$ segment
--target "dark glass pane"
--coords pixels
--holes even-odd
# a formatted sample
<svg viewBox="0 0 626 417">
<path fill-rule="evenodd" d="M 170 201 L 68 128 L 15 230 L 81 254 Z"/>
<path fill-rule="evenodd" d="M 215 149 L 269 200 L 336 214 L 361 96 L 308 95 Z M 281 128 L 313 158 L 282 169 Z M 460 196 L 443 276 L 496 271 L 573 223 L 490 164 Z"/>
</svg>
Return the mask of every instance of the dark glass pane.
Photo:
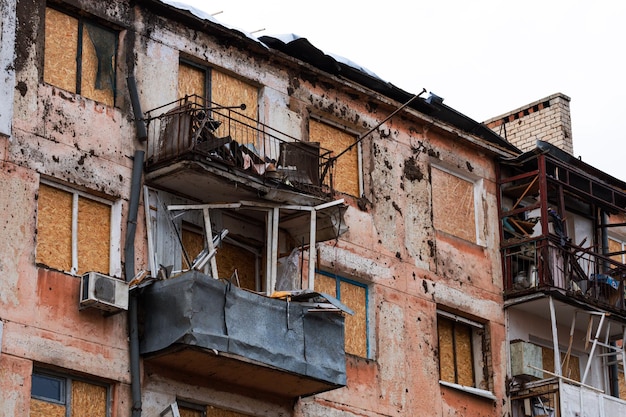
<svg viewBox="0 0 626 417">
<path fill-rule="evenodd" d="M 32 385 L 31 392 L 32 396 L 50 400 L 57 402 L 64 403 L 64 379 L 40 374 L 32 374 Z"/>
</svg>

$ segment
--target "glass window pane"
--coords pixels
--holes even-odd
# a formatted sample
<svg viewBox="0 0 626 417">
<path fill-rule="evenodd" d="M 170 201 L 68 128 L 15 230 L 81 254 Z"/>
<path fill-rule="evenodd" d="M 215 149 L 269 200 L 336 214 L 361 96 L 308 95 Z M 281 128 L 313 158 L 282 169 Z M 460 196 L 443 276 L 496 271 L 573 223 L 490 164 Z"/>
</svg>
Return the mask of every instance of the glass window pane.
<svg viewBox="0 0 626 417">
<path fill-rule="evenodd" d="M 51 376 L 33 373 L 32 378 L 31 395 L 33 396 L 50 400 L 57 402 L 64 403 L 64 379 Z"/>
</svg>

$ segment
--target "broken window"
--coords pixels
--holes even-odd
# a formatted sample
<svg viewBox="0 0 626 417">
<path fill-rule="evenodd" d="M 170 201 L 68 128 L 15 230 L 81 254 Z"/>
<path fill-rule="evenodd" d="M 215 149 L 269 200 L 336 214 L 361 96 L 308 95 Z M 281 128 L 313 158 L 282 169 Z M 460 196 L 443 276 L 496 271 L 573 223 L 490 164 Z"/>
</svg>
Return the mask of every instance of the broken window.
<svg viewBox="0 0 626 417">
<path fill-rule="evenodd" d="M 480 243 L 480 237 L 478 231 L 476 210 L 478 206 L 477 196 L 478 188 L 474 181 L 461 175 L 439 167 L 431 166 L 431 173 L 432 203 L 433 222 L 435 229 L 474 243 Z"/>
<path fill-rule="evenodd" d="M 118 33 L 81 17 L 74 17 L 47 6 L 45 23 L 44 81 L 58 87 L 108 105 L 113 106 L 115 98 L 116 64 L 117 43 Z"/>
<path fill-rule="evenodd" d="M 437 323 L 439 355 L 440 381 L 456 385 L 477 388 L 483 390 L 490 390 L 485 376 L 484 369 L 486 360 L 483 349 L 486 340 L 485 335 L 486 330 L 483 324 L 474 321 L 442 310 L 437 310 Z"/>
<path fill-rule="evenodd" d="M 119 230 L 120 218 L 119 204 L 56 184 L 41 183 L 38 197 L 36 262 L 45 266 L 74 274 L 80 274 L 90 271 L 119 276 L 120 272 L 119 255 L 119 236 L 111 237 L 112 230 Z"/>
<path fill-rule="evenodd" d="M 30 417 L 67 417 L 82 416 L 109 417 L 110 390 L 108 385 L 83 380 L 44 371 L 35 370 L 32 375 L 31 386 Z"/>
<path fill-rule="evenodd" d="M 367 285 L 332 274 L 318 271 L 315 276 L 315 290 L 332 296 L 338 299 L 344 304 L 354 311 L 354 315 L 346 315 L 345 320 L 345 351 L 347 353 L 366 358 L 369 356 L 368 347 L 368 319 L 367 302 L 368 292 Z"/>
<path fill-rule="evenodd" d="M 334 162 L 333 177 L 333 186 L 336 191 L 355 196 L 360 196 L 362 192 L 360 170 L 359 145 L 352 148 L 343 154 Z M 320 148 L 331 151 L 330 157 L 337 156 L 356 142 L 356 135 L 317 120 L 311 119 L 309 122 L 309 142 L 319 143 Z"/>
</svg>

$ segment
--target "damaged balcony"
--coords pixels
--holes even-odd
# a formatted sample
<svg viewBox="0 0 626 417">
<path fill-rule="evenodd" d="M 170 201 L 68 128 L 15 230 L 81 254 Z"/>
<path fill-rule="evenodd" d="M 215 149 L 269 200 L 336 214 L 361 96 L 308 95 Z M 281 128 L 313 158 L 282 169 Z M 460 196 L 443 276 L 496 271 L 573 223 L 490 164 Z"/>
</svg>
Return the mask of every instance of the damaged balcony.
<svg viewBox="0 0 626 417">
<path fill-rule="evenodd" d="M 147 112 L 148 130 L 148 143 L 146 169 L 146 182 L 157 187 L 178 192 L 202 202 L 259 199 L 291 204 L 317 205 L 328 200 L 332 193 L 332 160 L 330 151 L 321 148 L 318 143 L 301 141 L 237 112 L 236 109 L 245 109 L 245 104 L 229 107 L 212 104 L 210 108 L 202 105 L 203 99 L 196 96 L 187 96 L 177 101 Z"/>
<path fill-rule="evenodd" d="M 142 314 L 144 318 L 140 349 L 148 371 L 169 375 L 174 378 L 220 389 L 230 389 L 250 395 L 269 395 L 279 399 L 293 399 L 346 386 L 344 340 L 344 320 L 341 309 L 348 311 L 339 301 L 329 297 L 334 304 L 312 292 L 304 291 L 284 299 L 273 298 L 242 289 L 192 269 L 176 277 L 157 281 L 141 289 L 140 300 Z"/>
<path fill-rule="evenodd" d="M 583 303 L 589 307 L 604 309 L 626 317 L 624 281 L 626 277 L 624 244 L 626 237 L 626 184 L 594 168 L 546 143 L 539 141 L 536 149 L 511 160 L 502 161 L 500 165 L 499 182 L 500 218 L 505 295 L 508 300 L 539 292 L 549 292 L 556 296 Z"/>
</svg>

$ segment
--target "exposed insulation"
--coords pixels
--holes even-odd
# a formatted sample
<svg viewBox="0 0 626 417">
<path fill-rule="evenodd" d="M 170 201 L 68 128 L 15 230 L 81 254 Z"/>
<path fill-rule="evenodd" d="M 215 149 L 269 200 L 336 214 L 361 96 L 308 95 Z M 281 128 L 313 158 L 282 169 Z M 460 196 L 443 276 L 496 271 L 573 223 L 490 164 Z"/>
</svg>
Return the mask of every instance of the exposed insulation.
<svg viewBox="0 0 626 417">
<path fill-rule="evenodd" d="M 206 417 L 248 417 L 248 415 L 227 410 L 220 409 L 212 406 L 207 406 L 206 415 Z"/>
<path fill-rule="evenodd" d="M 85 23 L 83 31 L 81 65 L 81 95 L 102 103 L 112 106 L 114 102 L 113 78 L 115 65 L 115 45 L 116 41 L 114 33 L 100 27 Z M 93 39 L 98 39 L 101 50 L 98 57 Z M 104 51 L 101 49 L 109 49 Z"/>
<path fill-rule="evenodd" d="M 476 242 L 475 204 L 474 201 L 474 187 L 473 183 L 439 169 L 432 167 L 431 174 L 433 217 L 434 227 L 439 230 L 453 235 L 471 242 Z"/>
<path fill-rule="evenodd" d="M 204 238 L 203 234 L 191 230 L 183 225 L 181 240 L 186 252 L 189 257 L 189 261 L 192 262 L 203 249 L 205 245 Z M 181 253 L 181 264 L 183 268 L 190 268 L 191 265 L 187 265 L 184 254 Z"/>
<path fill-rule="evenodd" d="M 65 406 L 40 400 L 31 397 L 30 404 L 30 417 L 65 417 Z"/>
<path fill-rule="evenodd" d="M 178 97 L 182 98 L 186 96 L 196 95 L 206 99 L 206 71 L 198 67 L 181 62 L 179 65 L 178 80 Z M 204 105 L 203 101 L 201 100 L 196 104 Z"/>
<path fill-rule="evenodd" d="M 235 110 L 254 120 L 258 120 L 258 88 L 217 70 L 211 69 L 211 101 L 217 105 L 226 106 L 238 106 L 242 103 L 246 105 L 246 110 Z M 226 125 L 222 125 L 217 132 L 217 136 L 226 136 L 228 133 Z M 235 120 L 239 119 L 246 124 L 251 124 L 250 120 L 248 120 L 235 114 L 230 115 Z M 221 113 L 226 114 L 227 110 L 217 110 Z M 243 133 L 244 137 L 247 134 Z"/>
<path fill-rule="evenodd" d="M 46 8 L 45 29 L 44 79 L 44 81 L 48 83 L 72 92 L 76 92 L 77 66 L 76 61 L 78 46 L 78 20 L 65 14 L 50 8 Z"/>
<path fill-rule="evenodd" d="M 96 417 L 107 417 L 107 387 L 74 380 L 72 383 L 72 390 L 71 417 L 81 417 L 85 416 Z"/>
<path fill-rule="evenodd" d="M 41 184 L 39 190 L 37 224 L 37 241 L 36 262 L 64 271 L 70 271 L 72 266 L 72 194 L 56 188 Z"/>
<path fill-rule="evenodd" d="M 367 357 L 367 325 L 366 302 L 366 289 L 360 286 L 354 285 L 348 282 L 340 281 L 340 297 L 342 302 L 354 311 L 354 315 L 346 315 L 345 322 L 345 348 L 346 352 L 363 357 Z"/>
<path fill-rule="evenodd" d="M 342 155 L 335 163 L 333 174 L 333 183 L 335 190 L 354 196 L 359 196 L 359 177 L 358 154 L 357 147 L 353 147 L 350 151 Z M 337 155 L 346 149 L 356 141 L 355 136 L 346 132 L 324 123 L 319 122 L 315 120 L 310 120 L 309 125 L 309 141 L 320 143 L 321 148 L 332 151 L 332 155 Z"/>
<path fill-rule="evenodd" d="M 239 280 L 240 287 L 251 290 L 256 291 L 255 276 L 255 260 L 256 256 L 251 252 L 230 243 L 223 242 L 217 251 L 216 259 L 218 267 L 218 273 L 221 278 L 230 278 L 236 267 Z"/>
<path fill-rule="evenodd" d="M 78 201 L 78 259 L 79 273 L 91 271 L 101 272 L 107 274 L 109 273 L 110 248 L 111 212 L 111 206 L 85 198 L 80 197 Z"/>
</svg>

